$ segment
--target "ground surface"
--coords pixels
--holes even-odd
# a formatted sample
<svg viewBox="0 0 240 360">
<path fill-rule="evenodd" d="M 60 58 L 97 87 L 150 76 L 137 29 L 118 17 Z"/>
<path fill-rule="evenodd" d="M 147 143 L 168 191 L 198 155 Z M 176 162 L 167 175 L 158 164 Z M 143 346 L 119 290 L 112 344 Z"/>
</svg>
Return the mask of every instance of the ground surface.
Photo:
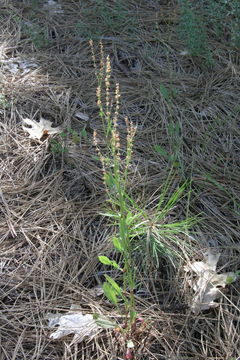
<svg viewBox="0 0 240 360">
<path fill-rule="evenodd" d="M 118 123 L 123 143 L 126 135 L 124 117 L 128 117 L 137 128 L 129 183 L 132 196 L 151 214 L 151 206 L 161 191 L 171 169 L 170 193 L 186 180 L 191 180 L 191 191 L 178 202 L 166 220 L 179 220 L 200 214 L 199 222 L 189 229 L 190 237 L 180 234 L 178 249 L 182 261 L 173 267 L 169 254 L 158 254 L 159 267 L 150 263 L 141 273 L 141 290 L 137 296 L 138 310 L 141 315 L 150 318 L 154 324 L 150 342 L 138 359 L 219 359 L 236 359 L 239 354 L 239 281 L 228 287 L 217 308 L 194 315 L 189 308 L 192 294 L 186 283 L 182 268 L 187 259 L 201 260 L 207 248 L 212 247 L 221 253 L 219 264 L 220 271 L 235 271 L 239 269 L 240 171 L 240 80 L 239 76 L 240 62 L 238 50 L 231 47 L 227 40 L 210 39 L 213 62 L 211 66 L 204 61 L 204 56 L 193 58 L 185 53 L 185 45 L 178 36 L 179 10 L 175 2 L 138 0 L 127 1 L 120 4 L 113 2 L 59 0 L 57 8 L 46 6 L 47 1 L 5 1 L 0 3 L 0 88 L 0 177 L 1 181 L 0 212 L 0 307 L 0 360 L 114 359 L 123 357 L 121 350 L 115 346 L 110 334 L 102 333 L 93 340 L 70 346 L 71 337 L 55 341 L 51 340 L 47 320 L 47 313 L 64 313 L 75 303 L 85 312 L 99 311 L 114 317 L 116 313 L 104 296 L 95 297 L 91 289 L 101 281 L 105 267 L 99 264 L 97 256 L 112 251 L 109 235 L 115 230 L 101 213 L 106 201 L 101 169 L 93 142 L 93 133 L 96 128 L 101 136 L 101 122 L 99 118 L 96 96 L 97 84 L 90 43 L 92 38 L 97 67 L 101 58 L 99 41 L 102 41 L 104 54 L 110 56 L 112 71 L 112 87 L 118 81 L 121 91 L 121 108 Z M 71 134 L 62 144 L 62 137 L 40 141 L 31 140 L 22 128 L 22 117 L 39 120 L 40 116 L 78 133 L 79 138 L 75 142 Z"/>
</svg>

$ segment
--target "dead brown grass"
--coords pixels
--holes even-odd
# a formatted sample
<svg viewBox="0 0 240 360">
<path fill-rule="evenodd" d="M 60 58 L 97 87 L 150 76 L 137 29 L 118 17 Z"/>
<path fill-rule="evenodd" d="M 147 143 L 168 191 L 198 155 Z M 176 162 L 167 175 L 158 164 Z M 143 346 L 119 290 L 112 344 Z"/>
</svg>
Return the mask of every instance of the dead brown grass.
<svg viewBox="0 0 240 360">
<path fill-rule="evenodd" d="M 103 333 L 93 341 L 69 346 L 69 339 L 50 341 L 47 323 L 47 312 L 67 312 L 72 304 L 79 304 L 84 312 L 99 312 L 116 316 L 114 308 L 103 298 L 95 298 L 89 290 L 103 280 L 97 256 L 112 251 L 108 238 L 114 230 L 100 214 L 104 206 L 105 196 L 100 167 L 91 138 L 95 128 L 101 137 L 101 127 L 95 96 L 97 85 L 88 37 L 76 31 L 76 23 L 84 20 L 84 10 L 94 8 L 94 2 L 60 1 L 64 13 L 51 15 L 40 6 L 34 9 L 30 1 L 5 1 L 0 4 L 0 57 L 1 77 L 0 126 L 0 308 L 0 360 L 115 359 L 123 354 L 110 333 Z M 239 219 L 240 209 L 239 118 L 240 100 L 239 58 L 225 46 L 214 49 L 214 67 L 208 70 L 199 63 L 179 54 L 182 49 L 172 27 L 176 21 L 175 3 L 171 2 L 166 6 L 156 1 L 129 1 L 129 11 L 139 24 L 135 33 L 127 34 L 127 26 L 111 32 L 105 24 L 102 40 L 105 53 L 111 56 L 113 81 L 121 84 L 122 103 L 119 127 L 123 141 L 125 137 L 125 115 L 138 127 L 129 182 L 136 199 L 147 207 L 164 184 L 169 170 L 169 161 L 154 150 L 154 145 L 158 144 L 171 154 L 177 151 L 176 185 L 184 179 L 192 179 L 192 191 L 190 200 L 183 200 L 172 215 L 176 219 L 201 213 L 201 221 L 192 231 L 192 254 L 199 258 L 209 245 L 222 251 L 220 262 L 221 269 L 233 271 L 239 269 Z M 161 269 L 154 269 L 151 277 L 140 276 L 146 293 L 137 297 L 139 313 L 152 320 L 153 326 L 148 346 L 137 358 L 142 359 L 208 359 L 229 360 L 239 355 L 239 281 L 229 288 L 218 308 L 196 316 L 191 314 L 186 304 L 191 295 L 184 282 L 184 276 L 181 271 L 172 278 L 166 277 L 163 260 Z M 79 132 L 84 128 L 88 134 L 79 145 L 67 142 L 68 153 L 53 154 L 49 140 L 41 143 L 30 140 L 22 130 L 21 118 L 27 116 L 37 119 L 40 115 Z M 34 42 L 30 32 L 23 31 L 23 24 L 33 20 L 34 13 L 39 27 L 47 30 L 50 41 L 39 48 Z M 29 59 L 38 65 L 25 73 L 20 64 Z M 178 122 L 181 130 L 178 135 L 171 133 L 169 124 Z M 171 99 L 167 99 L 160 93 L 160 83 L 169 89 Z M 76 111 L 85 112 L 91 120 L 86 122 L 75 117 Z M 99 43 L 97 38 L 94 42 L 96 58 L 100 59 Z M 98 21 L 92 12 L 88 21 L 96 25 Z M 152 32 L 155 21 L 159 28 L 159 34 Z M 18 69 L 14 74 L 9 65 L 15 63 Z M 155 19 L 156 11 L 167 15 Z"/>
</svg>

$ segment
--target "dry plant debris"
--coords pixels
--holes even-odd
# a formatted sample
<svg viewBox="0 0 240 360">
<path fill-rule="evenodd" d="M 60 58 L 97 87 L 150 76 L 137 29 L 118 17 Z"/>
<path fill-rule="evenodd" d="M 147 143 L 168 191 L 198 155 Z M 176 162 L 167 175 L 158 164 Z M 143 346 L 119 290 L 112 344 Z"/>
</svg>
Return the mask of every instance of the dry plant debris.
<svg viewBox="0 0 240 360">
<path fill-rule="evenodd" d="M 194 254 L 200 249 L 210 247 L 220 248 L 231 270 L 239 268 L 239 242 L 240 166 L 239 162 L 240 134 L 239 122 L 240 98 L 239 53 L 226 42 L 219 42 L 210 34 L 208 39 L 212 44 L 214 65 L 207 69 L 201 59 L 192 59 L 189 53 L 179 55 L 186 47 L 179 39 L 173 22 L 177 1 L 153 0 L 86 1 L 0 0 L 0 55 L 1 59 L 0 108 L 0 183 L 3 198 L 0 202 L 0 320 L 1 327 L 0 358 L 21 360 L 110 359 L 123 358 L 123 354 L 112 354 L 116 348 L 110 331 L 97 334 L 91 343 L 83 341 L 69 348 L 72 335 L 63 340 L 50 341 L 46 328 L 46 311 L 61 313 L 74 302 L 83 304 L 82 313 L 91 313 L 93 308 L 99 313 L 108 314 L 111 306 L 90 292 L 103 276 L 96 255 L 112 251 L 108 240 L 114 231 L 99 213 L 103 211 L 106 196 L 102 182 L 102 174 L 92 142 L 92 133 L 96 129 L 101 137 L 101 122 L 96 104 L 96 89 L 97 85 L 89 39 L 93 39 L 97 65 L 101 64 L 99 40 L 103 43 L 104 53 L 111 56 L 114 80 L 120 84 L 122 103 L 119 119 L 121 142 L 125 139 L 125 116 L 137 126 L 132 171 L 129 179 L 131 191 L 138 196 L 138 203 L 146 207 L 150 217 L 172 165 L 175 169 L 174 180 L 176 184 L 184 178 L 192 182 L 192 191 L 190 199 L 183 198 L 180 204 L 169 216 L 177 221 L 185 216 L 188 207 L 190 217 L 201 213 L 203 220 L 192 229 L 196 235 L 192 240 L 180 236 L 179 241 L 184 251 L 189 247 Z M 170 269 L 170 256 L 160 257 L 160 269 L 156 270 L 144 252 L 138 258 L 145 271 L 140 281 L 147 292 L 136 295 L 138 312 L 154 322 L 154 337 L 146 354 L 140 354 L 139 359 L 223 360 L 238 359 L 240 346 L 239 325 L 240 294 L 237 282 L 230 286 L 216 311 L 186 315 L 187 305 L 182 295 L 181 278 Z M 68 152 L 60 155 L 53 153 L 50 147 L 37 146 L 38 139 L 31 141 L 23 133 L 18 114 L 32 119 L 32 114 L 40 114 L 46 119 L 57 119 L 79 133 L 86 126 L 87 138 L 81 137 L 81 145 L 70 144 Z M 64 13 L 56 13 L 50 9 L 51 3 L 60 4 Z M 174 155 L 175 163 L 170 163 L 168 154 Z M 160 146 L 160 153 L 154 150 L 155 145 Z M 115 12 L 117 3 L 124 5 Z M 129 20 L 134 21 L 129 29 Z"/>
<path fill-rule="evenodd" d="M 26 124 L 32 127 L 28 127 L 22 126 L 25 131 L 29 133 L 29 138 L 41 140 L 44 137 L 48 137 L 49 135 L 53 135 L 61 132 L 62 130 L 61 126 L 53 128 L 52 126 L 52 122 L 43 118 L 40 118 L 39 122 L 26 118 L 22 120 L 25 124 Z"/>
<path fill-rule="evenodd" d="M 3 69 L 10 72 L 12 74 L 17 75 L 15 74 L 24 75 L 30 72 L 31 71 L 35 70 L 38 68 L 38 64 L 35 61 L 35 59 L 25 60 L 15 58 L 11 58 L 7 60 L 2 60 L 0 61 L 3 66 Z"/>
<path fill-rule="evenodd" d="M 214 254 L 209 251 L 206 255 L 204 261 L 198 261 L 191 263 L 184 268 L 186 272 L 192 271 L 197 275 L 196 279 L 190 279 L 188 282 L 195 292 L 195 294 L 192 300 L 191 307 L 193 313 L 198 314 L 203 310 L 216 307 L 220 304 L 214 301 L 222 296 L 222 292 L 227 285 L 232 283 L 237 279 L 237 275 L 233 272 L 229 272 L 218 274 L 216 270 L 218 261 L 221 253 Z"/>
<path fill-rule="evenodd" d="M 100 314 L 83 314 L 79 306 L 75 305 L 71 305 L 69 312 L 65 314 L 47 314 L 48 323 L 48 327 L 52 329 L 56 328 L 58 326 L 57 330 L 50 334 L 50 338 L 54 340 L 62 338 L 69 335 L 74 334 L 73 339 L 71 343 L 80 343 L 87 337 L 91 339 L 99 333 L 103 329 L 114 329 L 117 327 L 117 323 Z"/>
<path fill-rule="evenodd" d="M 79 311 L 77 312 L 70 312 L 66 314 L 49 314 L 48 317 L 49 322 L 48 325 L 50 328 L 54 328 L 58 326 L 57 330 L 53 332 L 50 336 L 50 338 L 54 339 L 59 339 L 66 336 L 70 334 L 74 334 L 74 337 L 72 341 L 74 343 L 78 342 L 79 343 L 83 341 L 86 336 L 91 338 L 95 336 L 99 331 L 100 327 L 96 323 L 96 322 L 91 314 L 83 314 Z"/>
<path fill-rule="evenodd" d="M 85 121 L 89 121 L 89 117 L 88 114 L 83 113 L 83 112 L 78 111 L 73 115 L 77 118 Z"/>
</svg>

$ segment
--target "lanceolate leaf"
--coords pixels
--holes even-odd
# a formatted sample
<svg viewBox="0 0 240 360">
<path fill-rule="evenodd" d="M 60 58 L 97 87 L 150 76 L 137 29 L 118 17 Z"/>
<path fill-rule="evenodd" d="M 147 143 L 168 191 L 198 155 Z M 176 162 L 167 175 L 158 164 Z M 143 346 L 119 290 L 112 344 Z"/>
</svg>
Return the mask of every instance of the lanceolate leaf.
<svg viewBox="0 0 240 360">
<path fill-rule="evenodd" d="M 99 261 L 103 264 L 108 265 L 112 265 L 112 260 L 111 260 L 106 256 L 98 256 Z"/>
<path fill-rule="evenodd" d="M 116 291 L 117 295 L 121 296 L 122 294 L 122 290 L 116 282 L 116 281 L 109 276 L 105 274 L 106 275 L 104 275 L 106 279 L 109 283 L 114 289 Z"/>
<path fill-rule="evenodd" d="M 114 329 L 118 326 L 116 322 L 113 321 L 102 315 L 96 314 L 94 314 L 93 317 L 95 319 L 95 323 L 100 327 L 106 329 Z"/>
<path fill-rule="evenodd" d="M 124 250 L 122 245 L 119 239 L 120 238 L 114 237 L 112 240 L 113 244 L 117 251 L 118 250 L 119 252 L 123 252 L 123 250 Z"/>
<path fill-rule="evenodd" d="M 109 188 L 113 187 L 114 183 L 115 185 L 115 180 L 112 174 L 110 173 L 106 173 L 105 176 L 105 181 L 107 185 Z"/>
<path fill-rule="evenodd" d="M 106 256 L 98 256 L 99 261 L 103 264 L 113 266 L 115 268 L 120 269 L 120 266 L 115 262 L 117 261 L 111 260 Z"/>
<path fill-rule="evenodd" d="M 161 83 L 159 87 L 161 95 L 163 96 L 166 101 L 169 101 L 170 99 L 170 94 L 168 89 L 162 84 Z"/>
<path fill-rule="evenodd" d="M 154 146 L 154 150 L 165 158 L 168 159 L 170 159 L 170 155 L 171 156 L 164 148 L 157 144 L 155 145 Z"/>
<path fill-rule="evenodd" d="M 103 290 L 105 295 L 108 299 L 108 300 L 114 304 L 117 304 L 118 300 L 116 295 L 116 291 L 109 283 L 105 282 L 103 285 Z"/>
</svg>

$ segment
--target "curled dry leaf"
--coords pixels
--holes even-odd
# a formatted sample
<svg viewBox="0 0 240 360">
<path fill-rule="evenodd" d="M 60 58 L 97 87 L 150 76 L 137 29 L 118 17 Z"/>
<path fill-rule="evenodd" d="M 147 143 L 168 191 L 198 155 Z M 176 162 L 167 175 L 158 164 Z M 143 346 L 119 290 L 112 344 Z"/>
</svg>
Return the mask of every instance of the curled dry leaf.
<svg viewBox="0 0 240 360">
<path fill-rule="evenodd" d="M 188 282 L 195 292 L 194 296 L 191 303 L 191 308 L 194 314 L 198 314 L 200 311 L 208 309 L 219 305 L 214 301 L 222 296 L 222 290 L 229 284 L 235 281 L 237 277 L 236 273 L 232 272 L 217 274 L 216 269 L 220 254 L 213 254 L 208 252 L 205 257 L 204 261 L 200 261 L 194 262 L 185 267 L 185 271 L 189 272 L 193 272 L 197 275 L 196 279 L 190 279 Z"/>
<path fill-rule="evenodd" d="M 60 314 L 49 314 L 48 316 L 49 324 L 48 324 L 50 328 L 54 328 L 58 326 L 57 330 L 53 332 L 50 336 L 50 338 L 55 339 L 59 339 L 70 334 L 74 334 L 73 343 L 78 343 L 83 341 L 85 337 L 94 337 L 99 331 L 99 327 L 91 314 L 84 315 L 79 311 L 77 312 L 70 312 L 64 315 Z"/>
<path fill-rule="evenodd" d="M 88 121 L 89 120 L 89 116 L 86 114 L 79 111 L 77 111 L 74 115 L 76 118 L 81 119 L 85 121 Z"/>
<path fill-rule="evenodd" d="M 27 118 L 23 119 L 23 122 L 28 125 L 32 127 L 30 128 L 23 126 L 24 131 L 28 132 L 30 138 L 35 139 L 41 140 L 43 137 L 47 137 L 50 135 L 56 134 L 61 132 L 62 128 L 61 127 L 57 127 L 53 128 L 52 126 L 52 122 L 48 120 L 42 119 L 41 117 L 39 122 Z"/>
</svg>

